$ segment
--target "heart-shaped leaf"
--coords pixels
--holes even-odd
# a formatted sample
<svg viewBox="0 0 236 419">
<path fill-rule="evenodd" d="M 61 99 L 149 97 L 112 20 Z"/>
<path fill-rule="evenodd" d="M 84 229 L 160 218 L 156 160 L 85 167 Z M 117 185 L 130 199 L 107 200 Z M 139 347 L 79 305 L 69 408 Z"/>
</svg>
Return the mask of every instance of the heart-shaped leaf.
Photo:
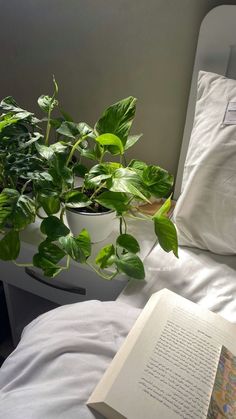
<svg viewBox="0 0 236 419">
<path fill-rule="evenodd" d="M 143 264 L 140 258 L 136 255 L 132 253 L 127 253 L 118 258 L 116 258 L 115 263 L 118 269 L 122 272 L 123 272 L 130 277 L 137 279 L 144 279 L 145 277 L 145 273 Z"/>
<path fill-rule="evenodd" d="M 79 236 L 75 237 L 68 235 L 59 239 L 59 241 L 62 247 L 66 252 L 68 254 L 72 257 L 71 258 L 81 263 L 84 263 L 90 255 L 91 253 L 91 241 L 88 233 L 86 229 L 82 230 Z"/>
<path fill-rule="evenodd" d="M 120 139 L 120 138 L 113 134 L 109 133 L 106 133 L 96 137 L 96 140 L 100 145 L 105 146 L 106 149 L 111 152 L 111 154 L 115 155 L 119 154 L 123 154 L 124 150 L 124 148 L 121 140 Z"/>
<path fill-rule="evenodd" d="M 95 261 L 98 266 L 102 269 L 103 269 L 109 266 L 113 263 L 113 260 L 110 260 L 113 255 L 115 255 L 115 249 L 113 245 L 111 244 L 104 246 L 99 252 L 96 257 Z M 109 259 L 110 261 L 112 263 L 109 263 Z"/>
<path fill-rule="evenodd" d="M 33 256 L 33 265 L 43 270 L 44 275 L 48 277 L 54 277 L 59 274 L 62 270 L 62 268 L 56 265 L 48 259 L 43 256 L 39 253 L 38 253 Z"/>
<path fill-rule="evenodd" d="M 43 207 L 44 211 L 49 215 L 55 214 L 59 212 L 60 208 L 60 199 L 57 192 L 48 190 L 44 191 L 46 192 L 42 192 L 38 194 L 38 200 L 39 204 Z"/>
<path fill-rule="evenodd" d="M 65 225 L 60 219 L 55 216 L 50 216 L 48 217 L 42 221 L 40 228 L 42 233 L 46 235 L 47 236 L 49 240 L 54 241 L 58 240 L 60 237 L 68 235 L 70 232 L 69 228 L 65 226 Z"/>
<path fill-rule="evenodd" d="M 169 193 L 171 188 L 172 188 L 174 179 L 172 175 L 171 175 L 165 170 L 158 166 L 150 165 L 152 166 L 149 166 L 145 167 L 142 173 L 142 177 L 143 181 L 148 188 L 151 194 L 159 198 L 164 197 Z"/>
<path fill-rule="evenodd" d="M 114 210 L 120 215 L 125 212 L 129 210 L 129 203 L 128 205 L 129 200 L 128 196 L 124 193 L 120 192 L 116 192 L 106 191 L 108 192 L 104 192 L 97 197 L 95 201 L 106 208 L 108 208 Z"/>
<path fill-rule="evenodd" d="M 68 192 L 67 192 L 64 197 L 66 207 L 73 208 L 81 208 L 86 207 L 92 204 L 92 203 L 86 195 L 77 190 L 73 190 Z"/>
<path fill-rule="evenodd" d="M 145 189 L 142 181 L 139 175 L 133 170 L 129 168 L 121 168 L 116 170 L 111 179 L 108 180 L 108 186 L 111 191 L 116 192 L 122 192 L 130 194 L 134 196 L 134 197 L 138 197 L 145 201 L 149 202 L 147 196 L 151 196 Z"/>
<path fill-rule="evenodd" d="M 125 145 L 132 123 L 135 115 L 136 107 L 136 102 L 137 100 L 133 97 L 128 97 L 112 105 L 105 110 L 101 118 L 97 122 L 95 126 L 95 130 L 97 131 L 99 135 L 107 133 L 111 133 L 119 137 L 123 144 Z"/>
<path fill-rule="evenodd" d="M 55 244 L 49 241 L 50 240 L 44 240 L 39 246 L 38 250 L 40 255 L 51 262 L 55 264 L 56 264 L 65 256 L 65 252 L 59 247 Z"/>
<path fill-rule="evenodd" d="M 58 105 L 58 101 L 54 98 L 47 95 L 41 95 L 38 99 L 38 104 L 41 109 L 45 112 L 48 113 L 50 109 L 51 110 L 56 106 Z"/>
<path fill-rule="evenodd" d="M 153 217 L 156 236 L 157 236 L 160 246 L 167 252 L 173 251 L 176 257 L 178 257 L 178 241 L 177 234 L 175 226 L 172 221 L 168 218 L 166 214 L 167 214 L 171 206 L 171 200 L 172 199 L 168 198 L 159 210 L 155 213 Z"/>
<path fill-rule="evenodd" d="M 121 234 L 117 239 L 116 241 L 117 245 L 123 248 L 129 252 L 135 254 L 140 251 L 140 247 L 138 242 L 132 235 L 128 234 Z"/>
</svg>

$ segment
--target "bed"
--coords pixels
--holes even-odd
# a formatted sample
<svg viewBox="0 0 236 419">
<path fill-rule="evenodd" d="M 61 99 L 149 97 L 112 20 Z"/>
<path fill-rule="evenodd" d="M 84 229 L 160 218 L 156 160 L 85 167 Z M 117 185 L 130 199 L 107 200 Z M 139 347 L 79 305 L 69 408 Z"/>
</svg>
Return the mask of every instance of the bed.
<svg viewBox="0 0 236 419">
<path fill-rule="evenodd" d="M 147 276 L 145 282 L 131 281 L 115 302 L 90 301 L 61 307 L 40 316 L 25 328 L 20 343 L 3 365 L 0 372 L 0 418 L 21 419 L 57 419 L 89 419 L 102 417 L 86 407 L 86 401 L 152 293 L 165 287 L 211 310 L 236 323 L 236 217 L 236 159 L 236 105 L 236 82 L 230 79 L 236 78 L 236 49 L 234 45 L 236 38 L 236 6 L 222 6 L 215 9 L 205 18 L 201 27 L 194 69 L 185 129 L 174 198 L 178 199 L 174 217 L 180 236 L 179 260 L 171 254 L 166 253 L 157 245 L 145 260 Z M 219 124 L 214 123 L 217 116 L 221 118 Z M 225 102 L 225 111 L 223 111 L 222 98 Z"/>
</svg>

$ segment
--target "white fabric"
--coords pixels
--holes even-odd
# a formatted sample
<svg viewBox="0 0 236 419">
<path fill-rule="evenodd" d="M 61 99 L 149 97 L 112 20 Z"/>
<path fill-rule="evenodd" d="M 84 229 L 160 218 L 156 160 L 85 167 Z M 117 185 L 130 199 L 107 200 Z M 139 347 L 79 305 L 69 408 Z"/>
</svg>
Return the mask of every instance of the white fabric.
<svg viewBox="0 0 236 419">
<path fill-rule="evenodd" d="M 102 417 L 88 408 L 85 403 L 117 351 L 141 310 L 116 302 L 110 302 L 88 301 L 58 308 L 41 316 L 27 326 L 23 333 L 23 337 L 16 349 L 5 362 L 0 370 L 0 419 L 90 419 Z"/>
<path fill-rule="evenodd" d="M 219 254 L 236 254 L 236 125 L 224 125 L 223 122 L 228 102 L 236 102 L 236 81 L 212 73 L 200 72 L 199 76 L 197 98 L 194 123 L 184 169 L 182 191 L 174 212 L 174 220 L 178 229 L 180 244 L 209 250 Z"/>
<path fill-rule="evenodd" d="M 144 305 L 152 293 L 163 288 L 167 288 L 211 310 L 219 313 L 228 320 L 236 323 L 236 257 L 217 255 L 197 249 L 179 248 L 179 260 L 170 253 L 166 253 L 157 245 L 145 261 L 146 271 L 146 281 L 132 281 L 116 302 L 106 302 L 90 301 L 61 307 L 43 315 L 26 327 L 19 345 L 0 370 L 0 418 L 20 419 L 92 419 L 102 417 L 86 407 L 85 403 L 126 336 Z"/>
<path fill-rule="evenodd" d="M 157 245 L 145 260 L 146 280 L 142 282 L 138 281 L 132 281 L 126 288 L 119 297 L 118 301 L 123 302 L 136 307 L 143 307 L 151 295 L 155 292 L 163 288 L 167 288 L 200 305 L 214 312 L 218 313 L 228 320 L 232 322 L 236 323 L 236 256 L 226 256 L 213 254 L 209 252 L 194 248 L 182 247 L 179 248 L 179 260 L 171 253 L 166 253 Z"/>
</svg>

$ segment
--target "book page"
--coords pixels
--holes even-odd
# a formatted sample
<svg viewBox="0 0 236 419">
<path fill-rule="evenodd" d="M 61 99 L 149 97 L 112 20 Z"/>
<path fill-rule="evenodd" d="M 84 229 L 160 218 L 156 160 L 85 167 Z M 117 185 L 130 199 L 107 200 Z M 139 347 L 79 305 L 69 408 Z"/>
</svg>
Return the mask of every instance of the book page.
<svg viewBox="0 0 236 419">
<path fill-rule="evenodd" d="M 202 419 L 206 417 L 222 344 L 229 348 L 234 353 L 236 349 L 236 343 L 231 332 L 236 330 L 230 323 L 192 303 L 166 290 L 162 297 L 151 314 L 134 347 L 130 349 L 130 353 L 116 379 L 107 394 L 105 403 L 127 418 L 132 419 L 153 419 L 158 414 L 163 419 Z"/>
</svg>

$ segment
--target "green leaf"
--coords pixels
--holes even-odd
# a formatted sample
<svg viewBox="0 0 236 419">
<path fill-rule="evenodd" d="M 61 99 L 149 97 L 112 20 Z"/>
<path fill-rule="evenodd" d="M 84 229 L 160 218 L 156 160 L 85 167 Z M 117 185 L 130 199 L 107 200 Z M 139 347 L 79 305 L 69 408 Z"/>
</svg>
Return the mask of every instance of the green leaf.
<svg viewBox="0 0 236 419">
<path fill-rule="evenodd" d="M 92 204 L 92 203 L 86 195 L 82 193 L 77 190 L 74 190 L 67 192 L 64 197 L 66 207 L 73 208 L 79 208 L 86 207 Z"/>
<path fill-rule="evenodd" d="M 86 173 L 88 172 L 88 171 L 87 167 L 82 164 L 78 163 L 76 164 L 74 164 L 72 168 L 74 174 L 77 176 L 84 178 Z"/>
<path fill-rule="evenodd" d="M 98 266 L 102 269 L 103 269 L 109 266 L 113 263 L 113 259 L 110 264 L 109 261 L 109 260 L 114 254 L 115 256 L 115 249 L 113 245 L 111 244 L 104 246 L 99 252 L 96 257 L 95 261 Z"/>
<path fill-rule="evenodd" d="M 125 151 L 132 147 L 142 136 L 144 134 L 139 134 L 137 135 L 132 135 L 128 136 L 124 149 L 125 149 Z"/>
<path fill-rule="evenodd" d="M 171 200 L 172 199 L 168 198 L 159 210 L 155 213 L 153 217 L 156 236 L 157 236 L 160 246 L 167 252 L 173 251 L 176 257 L 178 257 L 178 241 L 177 234 L 175 226 L 171 220 L 166 216 L 171 206 Z"/>
<path fill-rule="evenodd" d="M 68 254 L 72 257 L 71 258 L 81 263 L 85 263 L 88 257 L 90 256 L 91 252 L 91 241 L 88 233 L 87 230 L 83 229 L 79 235 L 79 236 L 75 237 L 68 235 L 64 237 L 60 237 L 59 241 L 62 247 L 66 252 Z"/>
<path fill-rule="evenodd" d="M 159 217 L 154 219 L 155 230 L 160 246 L 167 252 L 173 251 L 173 252 L 177 258 L 178 256 L 178 245 L 176 228 L 175 227 L 171 220 L 165 217 Z"/>
<path fill-rule="evenodd" d="M 117 239 L 116 241 L 117 245 L 123 248 L 129 252 L 135 254 L 140 251 L 140 247 L 138 242 L 132 235 L 128 234 L 121 234 Z"/>
<path fill-rule="evenodd" d="M 41 134 L 37 132 L 36 132 L 32 134 L 28 133 L 29 137 L 29 140 L 21 143 L 20 145 L 19 143 L 19 149 L 22 150 L 23 150 L 30 146 L 30 145 L 43 138 L 42 134 Z"/>
<path fill-rule="evenodd" d="M 42 172 L 36 171 L 34 172 L 28 172 L 27 176 L 28 175 L 30 179 L 35 180 L 41 182 L 39 181 L 46 182 L 44 181 L 51 182 L 53 180 L 51 175 L 47 172 Z"/>
<path fill-rule="evenodd" d="M 96 137 L 96 140 L 100 145 L 105 146 L 106 146 L 106 148 L 111 154 L 115 155 L 119 154 L 123 154 L 124 150 L 124 148 L 120 138 L 113 134 L 109 133 L 106 133 Z"/>
<path fill-rule="evenodd" d="M 165 200 L 165 201 L 161 207 L 159 209 L 153 216 L 154 219 L 159 217 L 162 216 L 167 215 L 169 211 L 171 208 L 171 195 L 169 198 Z"/>
<path fill-rule="evenodd" d="M 62 270 L 62 268 L 56 265 L 52 262 L 39 253 L 38 253 L 33 256 L 33 265 L 43 270 L 44 275 L 48 277 L 54 277 L 59 274 Z"/>
<path fill-rule="evenodd" d="M 29 196 L 25 195 L 20 195 L 19 192 L 13 189 L 9 189 L 5 188 L 0 195 L 0 225 L 4 225 L 5 222 L 8 221 L 12 224 L 15 230 L 22 230 L 29 224 L 35 221 L 35 205 L 33 200 Z"/>
<path fill-rule="evenodd" d="M 81 149 L 80 152 L 81 156 L 89 159 L 95 161 L 97 160 L 97 156 L 96 152 L 92 149 L 91 148 L 89 149 Z"/>
<path fill-rule="evenodd" d="M 144 279 L 145 277 L 145 273 L 143 264 L 140 258 L 132 253 L 126 253 L 125 255 L 121 255 L 121 257 L 116 259 L 115 263 L 118 269 L 122 272 L 123 272 L 130 277 L 137 279 Z"/>
<path fill-rule="evenodd" d="M 50 165 L 49 174 L 52 176 L 54 184 L 61 188 L 65 185 L 72 187 L 74 179 L 72 169 L 66 167 L 65 163 L 66 159 L 66 155 L 58 153 L 58 154 L 53 155 L 55 156 L 50 161 Z"/>
<path fill-rule="evenodd" d="M 87 136 L 89 136 L 91 138 L 95 138 L 95 135 L 93 130 L 88 124 L 84 122 L 80 122 L 79 124 L 78 122 L 78 127 L 80 134 L 82 137 Z"/>
<path fill-rule="evenodd" d="M 38 99 L 38 104 L 41 109 L 45 112 L 48 113 L 50 109 L 51 110 L 56 106 L 58 105 L 58 101 L 52 97 L 51 97 L 47 95 L 41 95 Z"/>
<path fill-rule="evenodd" d="M 141 179 L 139 175 L 133 170 L 129 168 L 120 168 L 113 173 L 112 179 L 109 179 L 107 184 L 109 189 L 114 192 L 122 192 L 130 194 L 134 196 L 134 197 L 138 197 L 145 201 L 149 202 L 147 196 L 151 196 L 145 189 Z"/>
<path fill-rule="evenodd" d="M 1 239 L 0 244 L 0 259 L 6 261 L 13 260 L 17 259 L 18 256 L 20 251 L 20 244 L 19 233 L 13 230 L 9 232 Z"/>
<path fill-rule="evenodd" d="M 148 165 L 144 162 L 139 160 L 132 159 L 134 160 L 131 160 L 128 166 L 129 167 L 133 169 L 138 173 L 142 173 L 143 171 L 147 166 Z"/>
<path fill-rule="evenodd" d="M 65 226 L 65 225 L 60 219 L 55 216 L 50 216 L 48 217 L 42 221 L 40 229 L 42 233 L 46 235 L 47 236 L 49 240 L 54 241 L 59 239 L 60 237 L 68 235 L 70 232 L 69 228 Z"/>
<path fill-rule="evenodd" d="M 11 217 L 14 229 L 19 231 L 24 229 L 27 225 L 35 221 L 36 210 L 34 201 L 28 196 L 26 195 L 20 195 L 14 207 Z"/>
<path fill-rule="evenodd" d="M 116 211 L 119 215 L 125 212 L 129 209 L 129 204 L 128 206 L 129 199 L 125 193 L 119 192 L 114 192 L 108 191 L 100 194 L 95 200 L 97 202 L 101 205 L 105 207 Z"/>
<path fill-rule="evenodd" d="M 99 135 L 107 133 L 111 133 L 119 137 L 124 146 L 128 136 L 135 114 L 136 106 L 136 101 L 138 100 L 133 97 L 128 97 L 112 105 L 105 110 L 101 118 L 97 122 L 95 126 L 95 130 L 97 131 Z"/>
<path fill-rule="evenodd" d="M 41 156 L 47 160 L 53 159 L 51 158 L 54 156 L 54 152 L 52 148 L 47 146 L 36 143 L 36 148 L 37 150 L 40 155 Z"/>
<path fill-rule="evenodd" d="M 48 191 L 43 192 L 39 193 L 37 198 L 39 203 L 47 214 L 48 215 L 56 214 L 60 209 L 60 199 L 57 192 L 48 190 Z"/>
<path fill-rule="evenodd" d="M 29 119 L 27 120 L 31 121 L 29 122 L 36 123 L 40 121 L 38 119 L 34 117 L 34 114 L 25 110 L 20 107 L 14 99 L 13 97 L 9 96 L 7 97 L 1 101 L 0 106 L 1 109 L 8 112 L 13 113 L 15 117 L 19 120 Z"/>
<path fill-rule="evenodd" d="M 4 224 L 11 215 L 13 213 L 17 200 L 18 200 L 20 195 L 18 191 L 11 189 L 6 188 L 1 192 L 0 197 L 0 226 Z"/>
<path fill-rule="evenodd" d="M 143 169 L 142 177 L 143 181 L 147 186 L 151 194 L 159 198 L 161 197 L 165 197 L 169 192 L 173 185 L 174 177 L 165 170 L 158 166 L 150 165 L 152 166 L 148 166 Z"/>
<path fill-rule="evenodd" d="M 79 123 L 78 124 L 68 120 L 67 121 L 63 121 L 59 128 L 56 131 L 61 134 L 67 137 L 75 139 L 81 137 L 81 138 L 88 135 L 94 137 L 93 133 L 93 129 L 87 124 L 83 122 Z"/>
<path fill-rule="evenodd" d="M 72 138 L 76 138 L 80 136 L 80 132 L 76 123 L 69 121 L 64 121 L 56 131 L 61 134 L 67 137 Z"/>
<path fill-rule="evenodd" d="M 49 240 L 45 240 L 40 244 L 38 249 L 39 253 L 43 258 L 47 259 L 51 262 L 55 264 L 56 264 L 65 256 L 65 252 L 59 247 L 55 244 L 50 242 Z"/>
<path fill-rule="evenodd" d="M 69 147 L 61 142 L 57 142 L 53 144 L 50 147 L 51 151 L 52 149 L 55 154 L 62 154 L 67 152 L 68 148 Z"/>
<path fill-rule="evenodd" d="M 6 114 L 1 117 L 0 124 L 0 132 L 2 132 L 6 127 L 16 123 L 19 119 L 15 117 L 10 114 Z"/>
<path fill-rule="evenodd" d="M 85 181 L 86 187 L 90 188 L 94 187 L 99 186 L 101 182 L 107 179 L 111 178 L 112 174 L 121 166 L 119 163 L 113 162 L 108 163 L 98 164 L 92 167 L 85 177 Z"/>
<path fill-rule="evenodd" d="M 76 237 L 76 240 L 80 247 L 83 252 L 86 259 L 91 255 L 91 239 L 89 234 L 87 230 L 85 229 L 84 229 L 80 232 L 79 236 Z"/>
</svg>

